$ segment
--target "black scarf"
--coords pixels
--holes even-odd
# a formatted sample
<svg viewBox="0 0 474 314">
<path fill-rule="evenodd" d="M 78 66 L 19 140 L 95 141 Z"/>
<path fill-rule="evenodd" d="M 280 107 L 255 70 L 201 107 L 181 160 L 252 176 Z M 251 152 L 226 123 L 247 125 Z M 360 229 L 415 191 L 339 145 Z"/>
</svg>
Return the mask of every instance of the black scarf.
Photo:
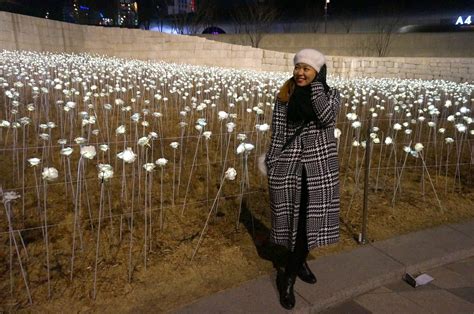
<svg viewBox="0 0 474 314">
<path fill-rule="evenodd" d="M 311 85 L 301 87 L 296 85 L 294 91 L 290 97 L 288 104 L 287 120 L 293 122 L 299 123 L 313 121 L 317 118 L 311 103 Z"/>
</svg>

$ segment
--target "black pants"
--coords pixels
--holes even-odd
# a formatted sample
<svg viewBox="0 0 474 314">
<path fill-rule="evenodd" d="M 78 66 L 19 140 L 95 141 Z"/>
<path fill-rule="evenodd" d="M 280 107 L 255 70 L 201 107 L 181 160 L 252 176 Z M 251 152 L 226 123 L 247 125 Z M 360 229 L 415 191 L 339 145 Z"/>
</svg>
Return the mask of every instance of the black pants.
<svg viewBox="0 0 474 314">
<path fill-rule="evenodd" d="M 309 253 L 307 240 L 306 227 L 307 216 L 308 198 L 308 193 L 306 171 L 303 166 L 302 177 L 302 185 L 300 206 L 299 213 L 298 226 L 296 240 L 294 250 L 289 253 L 285 271 L 287 275 L 292 276 L 296 275 L 300 266 L 305 262 L 307 257 Z"/>
</svg>

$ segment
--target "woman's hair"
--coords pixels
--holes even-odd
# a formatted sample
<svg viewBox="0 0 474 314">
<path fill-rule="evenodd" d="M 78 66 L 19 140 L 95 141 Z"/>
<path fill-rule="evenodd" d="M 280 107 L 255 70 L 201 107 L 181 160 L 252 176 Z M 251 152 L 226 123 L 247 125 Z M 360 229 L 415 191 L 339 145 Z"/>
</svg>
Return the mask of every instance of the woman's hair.
<svg viewBox="0 0 474 314">
<path fill-rule="evenodd" d="M 288 102 L 290 97 L 292 94 L 295 88 L 295 82 L 293 78 L 290 78 L 284 83 L 280 89 L 279 93 L 277 97 L 279 101 L 284 102 Z"/>
</svg>

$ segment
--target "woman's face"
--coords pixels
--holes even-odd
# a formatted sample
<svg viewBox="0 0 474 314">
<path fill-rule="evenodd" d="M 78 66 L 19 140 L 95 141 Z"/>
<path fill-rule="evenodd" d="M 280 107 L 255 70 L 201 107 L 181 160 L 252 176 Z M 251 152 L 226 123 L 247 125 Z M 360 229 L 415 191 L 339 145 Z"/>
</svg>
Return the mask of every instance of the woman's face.
<svg viewBox="0 0 474 314">
<path fill-rule="evenodd" d="M 294 68 L 293 75 L 296 85 L 301 86 L 306 86 L 310 84 L 313 81 L 317 74 L 317 72 L 314 68 L 307 64 L 303 63 L 297 63 Z"/>
</svg>

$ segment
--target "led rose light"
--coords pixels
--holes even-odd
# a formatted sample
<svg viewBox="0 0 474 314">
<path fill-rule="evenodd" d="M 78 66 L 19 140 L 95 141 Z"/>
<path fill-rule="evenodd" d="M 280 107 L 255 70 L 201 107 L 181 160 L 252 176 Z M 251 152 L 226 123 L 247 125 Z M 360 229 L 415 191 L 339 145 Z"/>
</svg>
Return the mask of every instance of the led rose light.
<svg viewBox="0 0 474 314">
<path fill-rule="evenodd" d="M 112 166 L 108 164 L 98 164 L 97 167 L 99 171 L 98 176 L 99 179 L 105 181 L 107 181 L 113 177 L 114 173 Z"/>
<path fill-rule="evenodd" d="M 160 166 L 161 167 L 167 166 L 166 165 L 168 162 L 168 160 L 164 158 L 160 158 L 155 161 L 156 165 Z"/>
<path fill-rule="evenodd" d="M 143 168 L 148 172 L 150 172 L 154 170 L 156 166 L 154 163 L 145 163 L 144 165 L 143 163 Z"/>
<path fill-rule="evenodd" d="M 95 146 L 83 146 L 82 148 L 81 146 L 80 152 L 81 156 L 87 159 L 93 159 L 96 155 L 96 151 Z"/>
<path fill-rule="evenodd" d="M 41 161 L 39 158 L 33 157 L 34 158 L 29 158 L 28 161 L 30 165 L 31 166 L 33 167 L 39 165 Z"/>
<path fill-rule="evenodd" d="M 142 137 L 138 140 L 137 144 L 143 147 L 146 146 L 150 146 L 149 143 L 149 137 Z"/>
<path fill-rule="evenodd" d="M 46 167 L 45 169 L 44 167 L 42 174 L 42 178 L 47 181 L 53 181 L 57 179 L 58 177 L 58 171 L 56 168 L 52 167 Z"/>
<path fill-rule="evenodd" d="M 61 149 L 60 154 L 64 156 L 69 156 L 73 153 L 73 149 L 71 147 L 68 147 Z"/>
<path fill-rule="evenodd" d="M 126 163 L 133 163 L 135 160 L 137 156 L 133 151 L 132 148 L 128 147 L 123 151 L 117 154 L 117 156 L 118 158 L 123 160 Z"/>
<path fill-rule="evenodd" d="M 230 167 L 232 168 L 228 168 L 225 173 L 225 178 L 228 180 L 232 181 L 236 178 L 237 172 L 234 168 Z"/>
</svg>

